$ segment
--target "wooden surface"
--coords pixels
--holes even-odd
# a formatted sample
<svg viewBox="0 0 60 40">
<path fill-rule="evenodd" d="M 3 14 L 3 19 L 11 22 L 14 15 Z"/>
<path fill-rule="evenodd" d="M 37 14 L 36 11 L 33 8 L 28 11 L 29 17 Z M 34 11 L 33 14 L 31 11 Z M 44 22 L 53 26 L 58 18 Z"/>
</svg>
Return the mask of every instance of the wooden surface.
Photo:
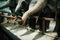
<svg viewBox="0 0 60 40">
<path fill-rule="evenodd" d="M 42 33 L 38 31 L 38 30 L 34 32 L 28 30 L 24 27 L 21 26 L 14 29 L 10 29 L 11 27 L 12 26 L 6 28 L 8 29 L 8 30 L 14 34 L 19 38 L 22 40 L 54 40 L 54 39 L 57 35 L 57 33 L 55 32 L 50 32 L 44 34 L 46 35 L 40 34 Z"/>
</svg>

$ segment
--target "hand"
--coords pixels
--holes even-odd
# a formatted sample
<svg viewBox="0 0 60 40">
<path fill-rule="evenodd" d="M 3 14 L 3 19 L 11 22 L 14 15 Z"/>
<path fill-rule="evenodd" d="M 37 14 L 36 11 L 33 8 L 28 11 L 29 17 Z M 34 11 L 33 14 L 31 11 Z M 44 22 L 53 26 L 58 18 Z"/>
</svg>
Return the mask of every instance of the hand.
<svg viewBox="0 0 60 40">
<path fill-rule="evenodd" d="M 20 25 L 24 25 L 25 23 L 25 21 L 21 19 L 19 19 L 17 20 Z"/>
</svg>

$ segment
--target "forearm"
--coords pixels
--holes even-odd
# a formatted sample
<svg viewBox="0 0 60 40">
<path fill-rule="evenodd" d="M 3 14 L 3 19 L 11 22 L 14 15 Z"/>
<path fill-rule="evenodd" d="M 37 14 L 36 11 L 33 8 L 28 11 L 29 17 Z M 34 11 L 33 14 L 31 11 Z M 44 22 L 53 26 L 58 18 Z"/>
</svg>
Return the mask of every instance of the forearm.
<svg viewBox="0 0 60 40">
<path fill-rule="evenodd" d="M 38 0 L 38 1 L 34 7 L 31 8 L 33 9 L 30 9 L 24 13 L 24 16 L 23 14 L 22 19 L 26 19 L 31 15 L 39 11 L 39 9 L 40 11 L 43 5 L 44 1 L 45 0 Z"/>
<path fill-rule="evenodd" d="M 42 9 L 42 8 L 44 4 L 44 1 L 46 0 L 38 0 L 38 1 L 35 6 L 28 10 L 29 15 L 31 15 L 37 12 Z"/>
<path fill-rule="evenodd" d="M 23 0 L 19 0 L 15 10 L 15 12 L 17 12 L 21 6 L 22 2 L 23 2 Z"/>
</svg>

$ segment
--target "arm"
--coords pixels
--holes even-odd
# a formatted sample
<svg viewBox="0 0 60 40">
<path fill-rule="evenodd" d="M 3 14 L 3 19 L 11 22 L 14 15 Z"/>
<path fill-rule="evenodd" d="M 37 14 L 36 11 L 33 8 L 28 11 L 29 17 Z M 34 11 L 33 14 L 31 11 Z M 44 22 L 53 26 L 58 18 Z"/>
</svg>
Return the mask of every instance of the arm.
<svg viewBox="0 0 60 40">
<path fill-rule="evenodd" d="M 42 0 L 38 0 L 34 7 L 31 8 L 33 9 L 30 9 L 24 13 L 23 17 L 22 15 L 22 20 L 26 21 L 27 18 L 31 15 L 39 11 L 40 9 L 41 11 L 41 7 L 42 8 L 44 4 L 42 4 L 46 1 Z"/>
<path fill-rule="evenodd" d="M 16 7 L 15 12 L 17 12 L 21 6 L 21 3 L 24 1 L 22 0 L 18 0 L 18 5 Z"/>
</svg>

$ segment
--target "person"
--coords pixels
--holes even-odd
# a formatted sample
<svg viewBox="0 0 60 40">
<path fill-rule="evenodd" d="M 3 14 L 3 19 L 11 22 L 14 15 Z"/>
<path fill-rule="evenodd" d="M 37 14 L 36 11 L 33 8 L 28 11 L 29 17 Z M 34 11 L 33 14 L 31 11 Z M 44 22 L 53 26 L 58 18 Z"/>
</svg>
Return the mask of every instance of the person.
<svg viewBox="0 0 60 40">
<path fill-rule="evenodd" d="M 37 0 L 42 4 L 39 4 L 37 1 L 37 4 L 33 7 L 27 11 L 26 11 L 22 17 L 22 20 L 21 21 L 24 26 L 26 19 L 30 16 L 34 14 L 40 10 L 40 8 L 41 8 L 43 7 L 39 5 L 43 5 L 42 3 L 44 3 L 44 0 L 42 0 L 42 1 L 41 3 L 41 0 Z M 60 6 L 58 6 L 58 9 L 56 9 L 57 3 L 56 5 L 57 1 L 57 0 L 54 1 L 55 3 L 54 7 L 53 5 L 54 8 L 52 10 L 51 6 L 49 6 L 54 14 L 55 13 L 56 13 L 57 10 L 57 13 L 56 15 L 52 14 L 52 16 L 50 14 L 50 17 L 53 17 L 54 18 L 57 14 L 56 24 L 56 31 L 58 35 L 59 38 L 60 36 L 60 29 L 59 31 L 60 27 L 59 28 L 60 24 L 60 18 L 59 20 L 60 16 L 59 10 L 60 12 Z M 58 1 L 58 4 L 60 4 L 60 1 Z M 48 3 L 52 3 L 50 2 L 52 1 L 48 2 Z M 35 7 L 36 7 L 36 8 L 35 9 Z M 39 8 L 39 9 L 38 10 L 38 8 Z M 40 16 L 41 16 L 41 15 L 40 14 Z M 53 16 L 53 15 L 54 15 L 55 16 Z"/>
<path fill-rule="evenodd" d="M 27 1 L 29 0 L 19 0 L 17 5 L 15 9 L 15 14 L 18 15 L 22 16 L 24 12 L 26 12 L 28 10 L 29 6 L 31 0 Z"/>
<path fill-rule="evenodd" d="M 27 1 L 29 0 L 7 0 L 7 2 L 0 7 L 0 9 L 4 9 L 3 8 L 9 7 L 12 13 L 12 16 L 22 16 L 24 14 L 21 12 L 24 12 L 28 10 L 29 4 L 31 1 L 32 0 Z M 12 5 L 13 5 L 13 6 L 12 7 Z"/>
<path fill-rule="evenodd" d="M 29 21 L 28 23 L 31 29 L 32 28 L 34 31 L 36 28 L 35 26 L 36 25 L 36 18 L 34 16 L 38 16 L 39 15 L 39 30 L 42 31 L 42 21 L 41 20 L 42 18 L 44 13 L 41 12 L 39 9 L 36 8 L 38 11 L 36 13 L 29 16 L 29 20 L 28 20 Z M 34 6 L 37 3 L 38 3 L 37 0 L 31 0 L 30 6 L 29 6 L 29 9 L 26 12 L 28 11 L 28 13 L 30 13 L 29 10 L 32 10 L 31 12 L 34 11 L 31 9 L 32 6 L 34 8 Z M 43 4 L 44 7 L 46 3 L 45 3 L 45 0 Z M 25 15 L 26 13 L 22 14 Z M 36 14 L 37 13 L 37 15 Z M 24 24 L 26 24 L 24 23 Z M 45 3 L 45 4 L 44 3 Z M 38 4 L 39 5 L 39 4 Z M 42 5 L 42 4 L 41 5 Z M 37 7 L 37 6 L 36 7 Z M 40 11 L 40 12 L 39 11 Z M 28 16 L 28 15 L 27 15 Z M 28 18 L 28 17 L 27 17 Z M 41 18 L 41 19 L 40 18 Z M 27 20 L 27 19 L 26 20 Z M 26 21 L 25 21 L 26 22 Z M 41 22 L 40 21 L 41 21 Z"/>
<path fill-rule="evenodd" d="M 30 0 L 29 1 L 27 0 L 7 0 L 7 2 L 0 7 L 0 9 L 2 9 L 8 7 L 9 7 L 12 13 L 12 15 L 16 15 L 14 14 L 22 16 L 22 10 L 24 12 L 28 10 L 28 6 L 30 2 Z M 12 7 L 12 5 L 13 5 L 13 6 Z"/>
<path fill-rule="evenodd" d="M 43 5 L 44 1 L 45 0 L 38 0 L 34 7 L 32 7 L 33 9 L 30 8 L 28 11 L 26 11 L 22 17 L 22 20 L 25 21 L 21 24 L 24 24 L 27 18 L 31 15 L 39 11 L 40 9 L 41 11 L 41 9 L 44 4 Z M 35 11 L 35 9 L 36 9 L 36 10 Z"/>
<path fill-rule="evenodd" d="M 45 0 L 32 0 L 31 3 L 33 3 L 29 5 L 29 9 L 24 13 L 21 20 L 20 19 L 20 24 L 23 25 L 24 25 L 28 17 L 30 17 L 30 26 L 32 29 L 35 29 L 35 21 L 36 23 L 34 16 L 32 15 L 36 15 L 42 8 L 43 7 L 45 6 Z M 35 3 L 37 4 L 34 4 Z M 33 20 L 33 21 L 32 22 L 32 20 Z M 32 26 L 33 27 L 31 27 L 31 26 Z"/>
<path fill-rule="evenodd" d="M 49 12 L 51 11 L 52 12 L 55 13 L 54 9 L 55 10 L 55 6 L 57 6 L 55 4 L 56 3 L 56 0 L 54 1 L 53 0 L 49 0 L 49 1 L 46 0 L 36 0 L 37 2 L 35 2 L 36 4 L 34 5 L 32 4 L 32 6 L 30 6 L 30 8 L 28 9 L 28 11 L 25 12 L 25 13 L 23 14 L 23 16 L 22 16 L 22 20 L 20 20 L 21 22 L 20 24 L 24 25 L 28 17 L 30 17 L 31 20 L 30 20 L 31 27 L 33 25 L 33 22 L 35 22 L 35 21 L 31 21 L 32 20 L 36 18 L 33 18 L 33 15 L 37 15 L 38 14 L 39 15 L 39 30 L 42 31 L 42 21 L 41 18 L 47 16 L 50 14 L 50 16 L 49 17 L 53 17 L 54 18 L 55 17 L 55 14 L 52 14 L 52 16 L 51 15 Z M 44 10 L 42 10 L 45 7 L 46 2 L 48 2 L 48 4 L 47 4 L 48 6 L 47 11 L 49 7 L 50 9 L 49 12 L 47 13 L 47 15 L 42 12 Z M 51 4 L 51 1 L 54 2 L 54 4 Z M 48 4 L 50 4 L 49 6 Z M 38 14 L 39 12 L 40 14 Z M 35 1 L 35 0 L 32 0 Z M 54 6 L 51 6 L 54 5 Z M 35 23 L 34 23 L 35 26 Z M 54 7 L 52 8 L 52 7 Z M 32 2 L 32 1 L 31 1 Z M 34 2 L 33 2 L 34 3 Z M 52 10 L 53 10 L 53 11 Z M 48 13 L 49 13 L 49 14 Z M 47 22 L 46 22 L 47 23 Z M 35 29 L 35 28 L 34 28 Z"/>
</svg>

